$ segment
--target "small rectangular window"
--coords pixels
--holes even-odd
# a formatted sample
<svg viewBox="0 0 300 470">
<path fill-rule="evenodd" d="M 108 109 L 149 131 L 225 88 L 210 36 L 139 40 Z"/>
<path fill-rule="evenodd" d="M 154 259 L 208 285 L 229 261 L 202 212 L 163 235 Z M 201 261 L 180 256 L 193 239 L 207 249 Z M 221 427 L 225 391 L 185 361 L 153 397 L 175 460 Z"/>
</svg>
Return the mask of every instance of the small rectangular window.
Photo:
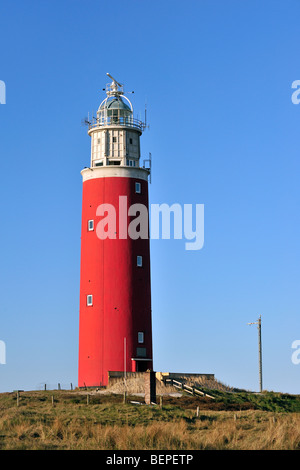
<svg viewBox="0 0 300 470">
<path fill-rule="evenodd" d="M 88 223 L 88 231 L 93 231 L 94 229 L 94 220 L 89 220 Z"/>
<path fill-rule="evenodd" d="M 137 355 L 138 357 L 142 357 L 145 358 L 146 356 L 146 348 L 139 348 L 138 346 L 137 351 Z"/>
<path fill-rule="evenodd" d="M 116 143 L 117 141 L 117 137 L 113 137 L 113 142 Z"/>
<path fill-rule="evenodd" d="M 93 295 L 87 295 L 87 306 L 92 306 L 93 304 Z"/>
<path fill-rule="evenodd" d="M 133 139 L 131 137 L 129 140 L 130 144 L 134 143 L 133 142 Z"/>
<path fill-rule="evenodd" d="M 142 256 L 137 256 L 137 265 L 138 267 L 142 267 Z"/>
<path fill-rule="evenodd" d="M 138 343 L 144 343 L 144 332 L 138 332 Z"/>
<path fill-rule="evenodd" d="M 135 182 L 135 192 L 139 194 L 141 193 L 141 183 L 137 182 Z"/>
</svg>

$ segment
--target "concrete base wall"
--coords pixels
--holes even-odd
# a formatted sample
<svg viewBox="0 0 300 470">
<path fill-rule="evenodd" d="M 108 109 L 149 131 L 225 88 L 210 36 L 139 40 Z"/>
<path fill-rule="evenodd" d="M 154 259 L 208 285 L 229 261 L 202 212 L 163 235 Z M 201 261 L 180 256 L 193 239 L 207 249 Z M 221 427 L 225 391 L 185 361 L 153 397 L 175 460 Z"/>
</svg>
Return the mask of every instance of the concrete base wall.
<svg viewBox="0 0 300 470">
<path fill-rule="evenodd" d="M 214 374 L 200 373 L 181 373 L 161 372 L 156 372 L 156 378 L 161 381 L 165 379 L 184 380 L 184 379 L 193 378 L 197 378 L 209 380 L 214 380 L 215 377 Z"/>
<path fill-rule="evenodd" d="M 122 381 L 123 383 L 124 379 L 124 372 L 120 371 L 109 371 L 108 374 L 108 386 L 111 386 Z M 140 378 L 144 378 L 145 372 L 126 372 L 126 379 Z"/>
<path fill-rule="evenodd" d="M 214 380 L 215 377 L 214 374 L 200 373 L 182 373 L 160 372 L 154 372 L 157 380 L 162 381 L 166 379 L 182 380 L 190 378 L 197 378 L 209 380 Z M 124 372 L 120 371 L 108 371 L 108 386 L 111 386 L 119 382 L 124 381 Z M 144 378 L 146 372 L 126 372 L 126 379 L 140 378 Z"/>
<path fill-rule="evenodd" d="M 156 377 L 155 372 L 151 371 L 148 371 L 144 373 L 145 387 L 145 403 L 148 404 L 156 403 Z"/>
</svg>

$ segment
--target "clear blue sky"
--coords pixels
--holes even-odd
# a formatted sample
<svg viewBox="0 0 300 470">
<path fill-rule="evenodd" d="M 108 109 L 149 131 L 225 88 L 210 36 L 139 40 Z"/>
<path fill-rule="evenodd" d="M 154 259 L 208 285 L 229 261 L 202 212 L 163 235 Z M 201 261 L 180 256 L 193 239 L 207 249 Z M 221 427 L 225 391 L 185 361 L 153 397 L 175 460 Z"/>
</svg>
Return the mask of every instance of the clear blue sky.
<svg viewBox="0 0 300 470">
<path fill-rule="evenodd" d="M 142 138 L 142 159 L 152 152 L 153 166 L 150 203 L 205 204 L 205 244 L 201 251 L 185 251 L 183 240 L 151 240 L 154 359 L 154 370 L 214 373 L 217 379 L 232 386 L 258 390 L 257 329 L 247 324 L 262 315 L 263 365 L 264 389 L 299 393 L 300 366 L 292 363 L 292 341 L 300 339 L 299 302 L 300 261 L 299 242 L 300 105 L 291 103 L 292 81 L 300 79 L 298 52 L 300 40 L 299 19 L 300 5 L 298 0 L 226 0 L 151 0 L 101 0 L 19 0 L 0 3 L 0 80 L 6 81 L 7 105 L 0 105 L 1 205 L 0 261 L 0 339 L 6 343 L 8 361 L 0 367 L 0 391 L 37 388 L 42 384 L 77 384 L 79 281 L 82 168 L 90 164 L 90 139 L 80 121 L 99 106 L 108 71 L 126 86 L 137 112 L 143 116 L 146 101 L 150 126 Z"/>
</svg>

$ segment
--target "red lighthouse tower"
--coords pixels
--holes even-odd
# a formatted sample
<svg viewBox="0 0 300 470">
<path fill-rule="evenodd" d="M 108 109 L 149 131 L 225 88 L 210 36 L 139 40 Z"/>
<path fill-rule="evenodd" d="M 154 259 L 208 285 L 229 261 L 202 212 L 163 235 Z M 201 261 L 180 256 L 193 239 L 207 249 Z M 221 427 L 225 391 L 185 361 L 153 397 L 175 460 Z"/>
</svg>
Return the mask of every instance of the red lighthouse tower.
<svg viewBox="0 0 300 470">
<path fill-rule="evenodd" d="M 106 87 L 106 97 L 100 105 L 96 117 L 88 123 L 91 140 L 91 164 L 81 172 L 83 180 L 81 246 L 80 293 L 79 344 L 79 358 L 78 387 L 106 386 L 108 382 L 108 371 L 144 371 L 152 368 L 152 336 L 151 313 L 150 262 L 148 229 L 143 228 L 138 235 L 127 230 L 137 209 L 143 207 L 148 215 L 148 178 L 150 170 L 140 166 L 140 137 L 145 127 L 144 123 L 133 118 L 132 104 L 124 95 L 123 86 L 107 73 L 112 80 Z"/>
</svg>

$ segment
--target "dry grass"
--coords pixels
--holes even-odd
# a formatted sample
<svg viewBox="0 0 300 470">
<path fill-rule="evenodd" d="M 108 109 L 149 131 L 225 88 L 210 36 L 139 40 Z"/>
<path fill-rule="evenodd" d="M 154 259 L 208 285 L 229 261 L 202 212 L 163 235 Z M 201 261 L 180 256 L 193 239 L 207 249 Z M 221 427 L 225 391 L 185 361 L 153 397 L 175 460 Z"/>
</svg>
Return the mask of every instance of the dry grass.
<svg viewBox="0 0 300 470">
<path fill-rule="evenodd" d="M 88 405 L 83 394 L 56 392 L 54 407 L 51 401 L 51 393 L 35 392 L 26 392 L 21 395 L 20 406 L 16 406 L 15 394 L 0 394 L 0 449 L 64 449 L 68 450 L 75 449 L 137 450 L 145 449 L 150 450 L 238 449 L 246 450 L 291 450 L 300 449 L 300 415 L 296 413 L 278 413 L 254 410 L 232 411 L 223 411 L 201 410 L 197 418 L 194 409 L 185 409 L 185 402 L 178 398 L 176 405 L 165 405 L 162 410 L 157 406 L 122 404 L 122 396 L 112 395 L 103 395 L 93 398 Z"/>
<path fill-rule="evenodd" d="M 233 388 L 221 382 L 214 378 L 215 379 L 209 379 L 204 376 L 186 376 L 186 378 L 183 374 L 182 378 L 187 385 L 202 388 L 217 390 L 229 392 L 233 391 Z"/>
<path fill-rule="evenodd" d="M 105 425 L 89 421 L 79 422 L 75 419 L 68 423 L 56 417 L 50 426 L 40 421 L 30 425 L 26 422 L 10 427 L 6 427 L 7 439 L 3 442 L 2 449 L 102 449 L 117 450 L 166 449 L 170 450 L 189 449 L 220 449 L 277 450 L 294 450 L 300 448 L 300 423 L 299 416 L 282 417 L 274 423 L 266 416 L 245 414 L 235 422 L 233 416 L 224 416 L 225 412 L 219 412 L 212 419 L 208 413 L 192 424 L 183 419 L 177 420 L 175 427 L 173 422 L 162 422 L 158 421 L 147 425 Z"/>
</svg>

